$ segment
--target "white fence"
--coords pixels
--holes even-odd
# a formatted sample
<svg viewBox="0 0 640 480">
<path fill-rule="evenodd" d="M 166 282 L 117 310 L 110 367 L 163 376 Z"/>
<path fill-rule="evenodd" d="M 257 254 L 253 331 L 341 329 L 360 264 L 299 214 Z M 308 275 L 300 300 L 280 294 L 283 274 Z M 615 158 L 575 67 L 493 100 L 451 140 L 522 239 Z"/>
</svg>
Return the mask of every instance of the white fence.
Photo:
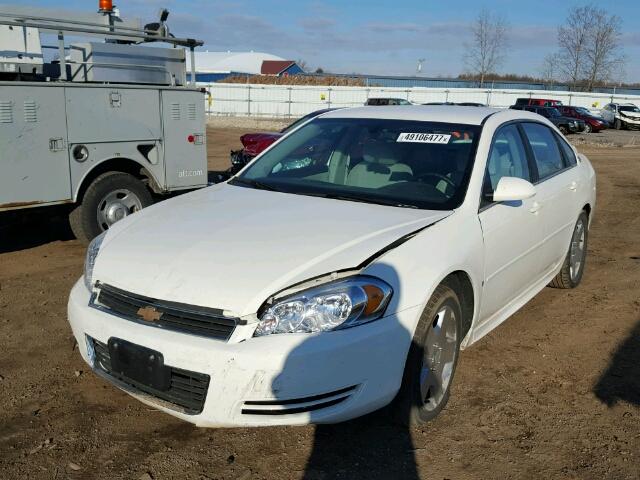
<svg viewBox="0 0 640 480">
<path fill-rule="evenodd" d="M 209 94 L 206 109 L 209 116 L 298 117 L 322 108 L 359 106 L 364 104 L 368 98 L 375 97 L 403 98 L 415 103 L 440 102 L 477 102 L 497 107 L 507 107 L 515 103 L 515 99 L 523 97 L 552 98 L 560 100 L 566 105 L 575 105 L 597 110 L 610 102 L 628 102 L 640 104 L 640 95 L 615 95 L 594 93 L 521 90 L 500 90 L 469 88 L 434 88 L 416 87 L 412 88 L 293 86 L 213 83 L 205 86 Z"/>
</svg>

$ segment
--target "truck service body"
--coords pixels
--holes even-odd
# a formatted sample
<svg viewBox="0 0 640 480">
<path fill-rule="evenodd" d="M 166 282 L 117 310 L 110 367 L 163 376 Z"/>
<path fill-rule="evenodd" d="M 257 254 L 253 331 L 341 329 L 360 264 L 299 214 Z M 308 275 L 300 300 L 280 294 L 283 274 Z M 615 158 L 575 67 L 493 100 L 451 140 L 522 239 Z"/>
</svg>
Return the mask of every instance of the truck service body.
<svg viewBox="0 0 640 480">
<path fill-rule="evenodd" d="M 202 43 L 195 40 L 169 38 L 164 20 L 154 25 L 157 30 L 135 28 L 127 25 L 113 27 L 115 12 L 97 13 L 96 18 L 110 23 L 79 22 L 33 15 L 17 7 L 1 7 L 0 12 L 0 51 L 5 43 L 14 50 L 4 51 L 0 71 L 0 211 L 66 203 L 76 205 L 69 218 L 76 237 L 87 241 L 120 219 L 150 204 L 154 196 L 207 186 L 206 148 L 203 92 L 186 81 L 185 50 L 181 48 L 153 48 L 141 46 L 133 42 L 165 41 L 192 49 Z M 60 33 L 58 61 L 44 63 L 37 32 L 56 29 L 73 34 L 104 35 L 108 41 L 71 44 L 67 49 Z M 16 21 L 35 26 L 23 27 L 15 26 Z M 21 46 L 16 38 L 21 36 L 25 39 Z"/>
</svg>

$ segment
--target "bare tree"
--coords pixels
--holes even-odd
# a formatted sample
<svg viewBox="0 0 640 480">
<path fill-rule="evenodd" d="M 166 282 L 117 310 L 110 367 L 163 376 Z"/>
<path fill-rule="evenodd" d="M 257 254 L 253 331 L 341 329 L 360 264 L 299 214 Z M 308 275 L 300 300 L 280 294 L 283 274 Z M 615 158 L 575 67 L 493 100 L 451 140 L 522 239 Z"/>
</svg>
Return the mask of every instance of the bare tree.
<svg viewBox="0 0 640 480">
<path fill-rule="evenodd" d="M 586 60 L 586 52 L 590 26 L 590 7 L 585 6 L 581 7 L 575 7 L 570 10 L 564 25 L 558 27 L 558 41 L 560 49 L 559 56 L 560 61 L 558 65 L 565 77 L 569 82 L 572 89 L 576 88 L 580 82 L 582 73 Z"/>
<path fill-rule="evenodd" d="M 296 64 L 301 68 L 303 72 L 307 72 L 309 69 L 307 62 L 303 59 L 298 59 L 297 61 L 296 59 Z"/>
<path fill-rule="evenodd" d="M 583 83 L 587 90 L 592 90 L 596 83 L 608 80 L 614 69 L 621 65 L 622 59 L 620 52 L 620 18 L 614 15 L 608 15 L 606 11 L 590 5 L 575 7 L 570 10 L 565 23 L 558 28 L 559 58 L 558 66 L 572 88 L 575 89 Z"/>
<path fill-rule="evenodd" d="M 623 58 L 620 52 L 620 42 L 621 30 L 620 32 L 621 19 L 614 15 L 608 15 L 603 9 L 594 9 L 593 14 L 593 20 L 589 32 L 589 41 L 587 45 L 586 54 L 585 77 L 587 81 L 587 90 L 591 91 L 597 82 L 601 83 L 610 80 L 615 70 L 622 68 Z"/>
<path fill-rule="evenodd" d="M 542 79 L 546 85 L 552 88 L 554 84 L 558 79 L 560 61 L 557 53 L 551 53 L 546 55 L 543 61 L 540 71 Z"/>
<path fill-rule="evenodd" d="M 481 88 L 484 84 L 485 78 L 489 73 L 495 73 L 504 60 L 507 41 L 508 26 L 506 21 L 502 16 L 495 15 L 484 8 L 479 14 L 472 26 L 472 43 L 467 46 L 467 53 L 465 56 L 465 62 L 467 66 L 479 79 Z"/>
</svg>

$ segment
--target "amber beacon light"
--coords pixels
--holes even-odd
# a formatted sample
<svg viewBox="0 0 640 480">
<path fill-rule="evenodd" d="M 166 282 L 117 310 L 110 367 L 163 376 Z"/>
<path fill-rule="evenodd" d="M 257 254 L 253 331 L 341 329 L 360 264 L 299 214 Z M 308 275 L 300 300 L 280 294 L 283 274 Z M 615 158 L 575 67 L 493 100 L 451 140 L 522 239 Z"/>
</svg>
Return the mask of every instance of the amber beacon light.
<svg viewBox="0 0 640 480">
<path fill-rule="evenodd" d="M 105 13 L 114 11 L 113 10 L 113 4 L 112 0 L 99 0 L 99 11 Z"/>
</svg>

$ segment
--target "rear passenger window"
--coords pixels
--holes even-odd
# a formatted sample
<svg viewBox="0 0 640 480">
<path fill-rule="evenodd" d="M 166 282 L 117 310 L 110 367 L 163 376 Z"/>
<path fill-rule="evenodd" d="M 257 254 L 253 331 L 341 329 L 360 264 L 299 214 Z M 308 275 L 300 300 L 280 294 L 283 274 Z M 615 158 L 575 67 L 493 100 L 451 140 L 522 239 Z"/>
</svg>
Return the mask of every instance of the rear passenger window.
<svg viewBox="0 0 640 480">
<path fill-rule="evenodd" d="M 539 175 L 539 180 L 543 180 L 564 169 L 565 167 L 562 154 L 552 131 L 544 125 L 532 123 L 524 123 L 523 128 L 533 152 Z"/>
<path fill-rule="evenodd" d="M 577 160 L 575 154 L 573 150 L 567 142 L 558 135 L 556 133 L 556 138 L 559 145 L 562 151 L 566 165 L 569 167 L 575 166 L 577 164 Z"/>
</svg>

